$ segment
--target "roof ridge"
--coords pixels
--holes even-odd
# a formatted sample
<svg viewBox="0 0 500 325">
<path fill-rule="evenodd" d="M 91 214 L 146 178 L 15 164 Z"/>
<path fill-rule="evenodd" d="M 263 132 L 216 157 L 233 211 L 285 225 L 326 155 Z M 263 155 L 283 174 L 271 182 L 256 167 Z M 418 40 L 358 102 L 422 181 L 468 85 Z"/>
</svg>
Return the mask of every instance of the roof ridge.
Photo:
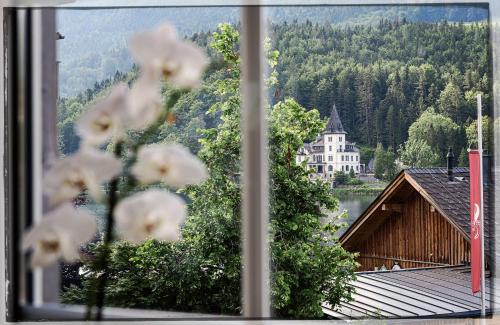
<svg viewBox="0 0 500 325">
<path fill-rule="evenodd" d="M 437 172 L 441 173 L 446 172 L 447 172 L 447 167 L 411 167 L 404 169 L 404 171 L 410 174 L 420 174 L 429 173 L 429 174 Z M 466 167 L 453 167 L 453 171 L 455 172 L 462 173 L 468 173 L 470 168 Z"/>
</svg>

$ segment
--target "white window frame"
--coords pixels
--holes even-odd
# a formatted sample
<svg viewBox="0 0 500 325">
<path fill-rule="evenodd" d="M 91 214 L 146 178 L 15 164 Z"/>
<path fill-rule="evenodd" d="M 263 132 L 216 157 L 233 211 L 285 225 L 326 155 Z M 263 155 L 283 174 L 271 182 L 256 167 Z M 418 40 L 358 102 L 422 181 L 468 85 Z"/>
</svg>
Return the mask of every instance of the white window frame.
<svg viewBox="0 0 500 325">
<path fill-rule="evenodd" d="M 243 301 L 244 317 L 263 318 L 270 316 L 268 251 L 267 242 L 268 208 L 268 169 L 266 122 L 263 108 L 263 59 L 261 46 L 264 32 L 261 6 L 272 5 L 343 5 L 452 4 L 489 4 L 490 26 L 497 25 L 496 29 L 490 27 L 490 40 L 492 49 L 494 106 L 493 117 L 497 119 L 500 115 L 500 31 L 498 27 L 500 23 L 500 2 L 492 0 L 310 0 L 240 0 L 237 5 L 249 5 L 242 8 L 242 95 L 243 167 L 245 171 L 243 175 L 243 266 Z M 177 1 L 146 0 L 130 1 L 126 0 L 106 1 L 89 0 L 85 1 L 58 0 L 52 1 L 49 5 L 61 6 L 61 3 L 73 2 L 68 6 L 80 6 L 85 5 L 95 7 L 124 6 L 188 6 L 199 5 L 203 6 L 224 5 L 224 1 L 208 0 L 185 0 L 181 3 Z M 46 315 L 76 319 L 81 315 L 81 311 L 69 310 L 54 304 L 51 308 L 33 306 L 23 310 L 36 316 Z M 10 191 L 6 187 L 6 178 L 1 178 L 0 183 L 2 215 L 0 243 L 4 248 L 7 243 L 6 234 L 8 224 L 6 195 Z M 12 319 L 13 310 L 8 303 L 12 292 L 6 292 L 6 272 L 0 272 L 0 317 L 7 314 L 7 319 Z M 1 151 L 4 159 L 0 159 L 0 166 L 3 171 L 9 166 L 4 163 L 10 158 L 5 141 L 5 116 L 1 113 L 0 122 L 2 130 L 0 134 Z M 34 160 L 42 164 L 47 149 L 33 149 Z M 110 308 L 105 315 L 114 317 L 136 318 L 123 311 L 114 311 Z M 45 79 L 47 71 L 35 67 L 34 74 L 38 79 L 33 80 L 35 85 Z M 40 115 L 34 117 L 34 134 L 42 131 L 42 121 L 48 122 Z M 495 150 L 494 155 L 494 180 L 500 168 L 500 150 Z M 42 107 L 44 92 L 33 93 L 34 107 Z M 500 138 L 500 129 L 494 129 L 494 147 L 499 148 Z M 41 7 L 40 2 L 27 0 L 19 4 L 26 7 L 33 6 Z M 45 293 L 43 287 L 39 287 L 41 291 L 33 294 L 43 302 Z M 4 26 L 2 23 L 0 37 L 5 53 Z M 43 282 L 52 278 L 39 273 L 35 278 Z M 33 203 L 38 208 L 43 207 L 42 199 L 35 199 Z M 1 91 L 0 95 L 2 104 L 6 103 L 6 91 Z M 43 46 L 43 42 L 35 38 L 32 46 Z M 2 5 L 2 9 L 8 6 L 20 6 L 12 1 Z M 5 248 L 0 253 L 0 261 L 6 261 Z M 0 89 L 5 90 L 4 78 L 0 78 Z M 500 287 L 498 277 L 494 278 L 494 288 Z M 0 10 L 0 20 L 4 21 L 4 11 Z M 498 263 L 493 263 L 496 267 L 494 273 L 499 274 Z M 500 241 L 496 241 L 494 249 L 500 248 Z M 39 179 L 34 181 L 34 187 L 40 186 Z M 494 181 L 493 193 L 499 193 Z M 2 58 L 4 73 L 8 71 Z M 500 214 L 495 207 L 495 218 Z"/>
</svg>

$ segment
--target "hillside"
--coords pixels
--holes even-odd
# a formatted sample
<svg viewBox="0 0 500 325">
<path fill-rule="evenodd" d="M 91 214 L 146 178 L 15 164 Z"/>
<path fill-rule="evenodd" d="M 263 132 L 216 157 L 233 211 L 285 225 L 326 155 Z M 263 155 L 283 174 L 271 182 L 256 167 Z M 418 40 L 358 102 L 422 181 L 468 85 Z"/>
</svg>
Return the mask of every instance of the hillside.
<svg viewBox="0 0 500 325">
<path fill-rule="evenodd" d="M 365 26 L 333 26 L 329 24 L 298 23 L 274 24 L 269 27 L 272 48 L 279 51 L 277 84 L 270 91 L 272 103 L 291 97 L 308 109 L 317 108 L 323 118 L 329 115 L 332 103 L 336 105 L 349 138 L 363 148 L 361 158 L 366 163 L 366 158 L 373 155 L 373 149 L 379 142 L 386 148 L 396 149 L 407 140 L 409 127 L 429 108 L 449 118 L 460 130 L 458 135 L 441 146 L 453 145 L 457 154 L 462 152 L 466 145 L 465 127 L 470 124 L 474 116 L 475 95 L 478 91 L 484 93 L 485 115 L 491 106 L 491 71 L 488 41 L 489 35 L 487 24 L 414 23 L 399 21 L 381 20 L 378 24 Z M 216 100 L 213 87 L 215 81 L 225 77 L 225 69 L 208 45 L 212 34 L 203 32 L 194 35 L 191 39 L 206 50 L 213 62 L 206 74 L 204 86 L 197 92 L 184 96 L 175 108 L 177 123 L 159 130 L 156 141 L 173 140 L 182 142 L 195 152 L 199 149 L 200 134 L 197 130 L 213 126 L 219 118 L 206 113 Z M 59 112 L 60 142 L 63 153 L 72 152 L 77 146 L 77 140 L 72 130 L 73 123 L 79 114 L 95 97 L 107 92 L 112 84 L 118 81 L 133 79 L 135 72 L 131 71 L 126 75 L 118 74 L 93 86 L 75 97 L 62 99 Z"/>
<path fill-rule="evenodd" d="M 287 97 L 295 98 L 305 108 L 318 108 L 324 117 L 328 116 L 334 102 L 337 107 L 343 124 L 351 139 L 361 144 L 373 147 L 380 142 L 386 147 L 398 148 L 406 139 L 409 127 L 426 108 L 433 107 L 460 125 L 466 124 L 473 116 L 476 92 L 490 93 L 491 83 L 491 60 L 488 49 L 489 32 L 486 24 L 413 23 L 382 20 L 375 26 L 333 27 L 327 25 L 299 24 L 276 25 L 272 27 L 273 47 L 280 52 L 280 60 L 277 69 L 279 73 L 279 84 L 276 90 L 275 102 Z M 489 109 L 490 103 L 488 98 L 485 102 Z"/>
<path fill-rule="evenodd" d="M 83 10 L 79 9 L 62 9 L 58 11 L 58 29 L 66 38 L 58 42 L 58 52 L 60 63 L 60 96 L 74 95 L 92 86 L 97 81 L 112 77 L 116 71 L 127 71 L 131 66 L 131 61 L 126 48 L 126 39 L 132 32 L 151 28 L 165 21 L 169 21 L 176 25 L 182 35 L 191 35 L 198 32 L 214 30 L 221 22 L 238 23 L 240 13 L 237 7 L 197 8 L 191 7 L 187 8 L 144 8 Z M 434 22 L 446 20 L 452 22 L 466 22 L 485 21 L 488 16 L 487 9 L 477 6 L 455 6 L 370 6 L 284 7 L 268 7 L 267 12 L 270 22 L 275 24 L 312 21 L 311 22 L 321 24 L 349 26 L 356 25 L 375 25 L 383 18 L 393 20 L 406 20 L 414 22 Z"/>
</svg>

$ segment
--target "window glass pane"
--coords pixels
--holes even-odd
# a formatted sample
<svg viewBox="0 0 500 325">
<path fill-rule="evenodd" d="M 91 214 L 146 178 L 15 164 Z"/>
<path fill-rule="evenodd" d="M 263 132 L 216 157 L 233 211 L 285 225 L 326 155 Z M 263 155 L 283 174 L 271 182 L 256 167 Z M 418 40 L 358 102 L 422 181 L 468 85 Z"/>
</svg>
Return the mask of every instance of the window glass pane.
<svg viewBox="0 0 500 325">
<path fill-rule="evenodd" d="M 90 298 L 96 304 L 101 272 L 107 269 L 105 302 L 107 306 L 173 311 L 236 315 L 240 314 L 240 205 L 240 155 L 239 26 L 240 9 L 236 7 L 191 7 L 187 8 L 60 9 L 57 13 L 59 75 L 58 140 L 61 157 L 70 157 L 81 152 L 85 146 L 82 137 L 100 144 L 99 149 L 110 154 L 119 152 L 127 171 L 118 178 L 114 238 L 133 240 L 134 236 L 159 238 L 134 245 L 120 240 L 111 246 L 111 252 L 105 263 L 100 258 L 105 253 L 102 242 L 106 237 L 109 203 L 88 190 L 77 196 L 73 203 L 81 210 L 88 211 L 97 217 L 99 233 L 82 251 L 82 262 L 62 265 L 62 303 L 86 304 Z M 132 121 L 117 120 L 116 124 L 129 123 L 135 129 L 104 140 L 88 137 L 112 127 L 114 110 L 130 110 L 134 107 L 144 108 Z M 196 80 L 196 70 L 203 60 L 193 45 L 208 57 L 208 63 L 200 83 Z M 134 124 L 148 119 L 155 109 L 160 110 L 160 121 L 149 128 Z M 181 238 L 175 241 L 175 227 L 184 210 L 177 204 L 186 204 L 187 218 L 180 222 Z M 161 96 L 155 98 L 149 94 L 155 91 L 156 84 L 147 82 L 161 75 Z M 90 112 L 100 106 L 110 114 L 94 119 Z M 169 194 L 157 199 L 140 196 L 153 190 Z M 113 185 L 105 181 L 100 190 L 101 196 L 112 193 Z M 145 221 L 131 229 L 120 218 L 133 222 L 141 218 Z M 149 149 L 136 151 L 135 143 L 156 144 Z M 207 179 L 202 182 L 204 172 L 201 161 L 208 171 Z M 124 101 L 120 101 L 124 88 L 129 89 Z M 135 197 L 139 203 L 135 207 L 129 197 Z M 148 69 L 158 69 L 158 75 L 152 74 Z"/>
<path fill-rule="evenodd" d="M 268 71 L 274 82 L 268 88 L 270 106 L 271 226 L 272 286 L 274 312 L 282 317 L 320 318 L 325 315 L 332 318 L 369 318 L 404 317 L 404 309 L 416 317 L 432 315 L 426 309 L 431 300 L 423 296 L 415 297 L 400 291 L 403 283 L 431 294 L 442 294 L 437 287 L 440 282 L 444 291 L 454 289 L 457 284 L 470 299 L 470 272 L 462 278 L 457 270 L 470 262 L 469 233 L 469 165 L 467 149 L 476 147 L 476 94 L 482 94 L 485 127 L 491 123 L 491 67 L 487 5 L 451 5 L 417 6 L 389 5 L 385 6 L 320 6 L 268 8 L 270 48 L 274 53 L 275 64 Z M 304 163 L 296 164 L 293 155 L 301 151 Z M 357 280 L 352 276 L 359 271 L 379 271 L 371 275 L 357 274 Z M 454 315 L 458 310 L 440 310 L 435 313 Z M 447 158 L 449 147 L 453 155 L 448 169 Z M 394 274 L 383 271 L 405 269 L 404 273 Z M 486 139 L 485 148 L 491 153 L 491 144 Z M 328 160 L 311 159 L 329 154 Z M 455 298 L 445 294 L 447 302 Z M 473 308 L 477 313 L 480 307 L 477 303 Z"/>
</svg>

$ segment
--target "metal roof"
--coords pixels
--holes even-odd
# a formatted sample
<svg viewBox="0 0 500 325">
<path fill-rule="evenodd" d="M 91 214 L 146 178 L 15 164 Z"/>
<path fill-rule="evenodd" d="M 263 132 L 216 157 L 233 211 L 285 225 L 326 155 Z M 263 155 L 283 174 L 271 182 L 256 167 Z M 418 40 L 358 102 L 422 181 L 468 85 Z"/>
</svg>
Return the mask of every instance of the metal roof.
<svg viewBox="0 0 500 325">
<path fill-rule="evenodd" d="M 355 291 L 352 302 L 342 302 L 334 311 L 329 304 L 324 303 L 322 307 L 325 314 L 336 319 L 398 318 L 472 316 L 479 314 L 480 306 L 480 294 L 474 296 L 471 292 L 471 281 L 470 268 L 463 266 L 454 267 L 443 267 L 399 270 L 395 271 L 358 272 L 356 280 L 353 284 Z M 487 309 L 500 309 L 500 304 L 492 302 L 500 299 L 499 293 L 494 294 L 491 288 L 489 276 L 486 280 L 486 299 Z"/>
</svg>

